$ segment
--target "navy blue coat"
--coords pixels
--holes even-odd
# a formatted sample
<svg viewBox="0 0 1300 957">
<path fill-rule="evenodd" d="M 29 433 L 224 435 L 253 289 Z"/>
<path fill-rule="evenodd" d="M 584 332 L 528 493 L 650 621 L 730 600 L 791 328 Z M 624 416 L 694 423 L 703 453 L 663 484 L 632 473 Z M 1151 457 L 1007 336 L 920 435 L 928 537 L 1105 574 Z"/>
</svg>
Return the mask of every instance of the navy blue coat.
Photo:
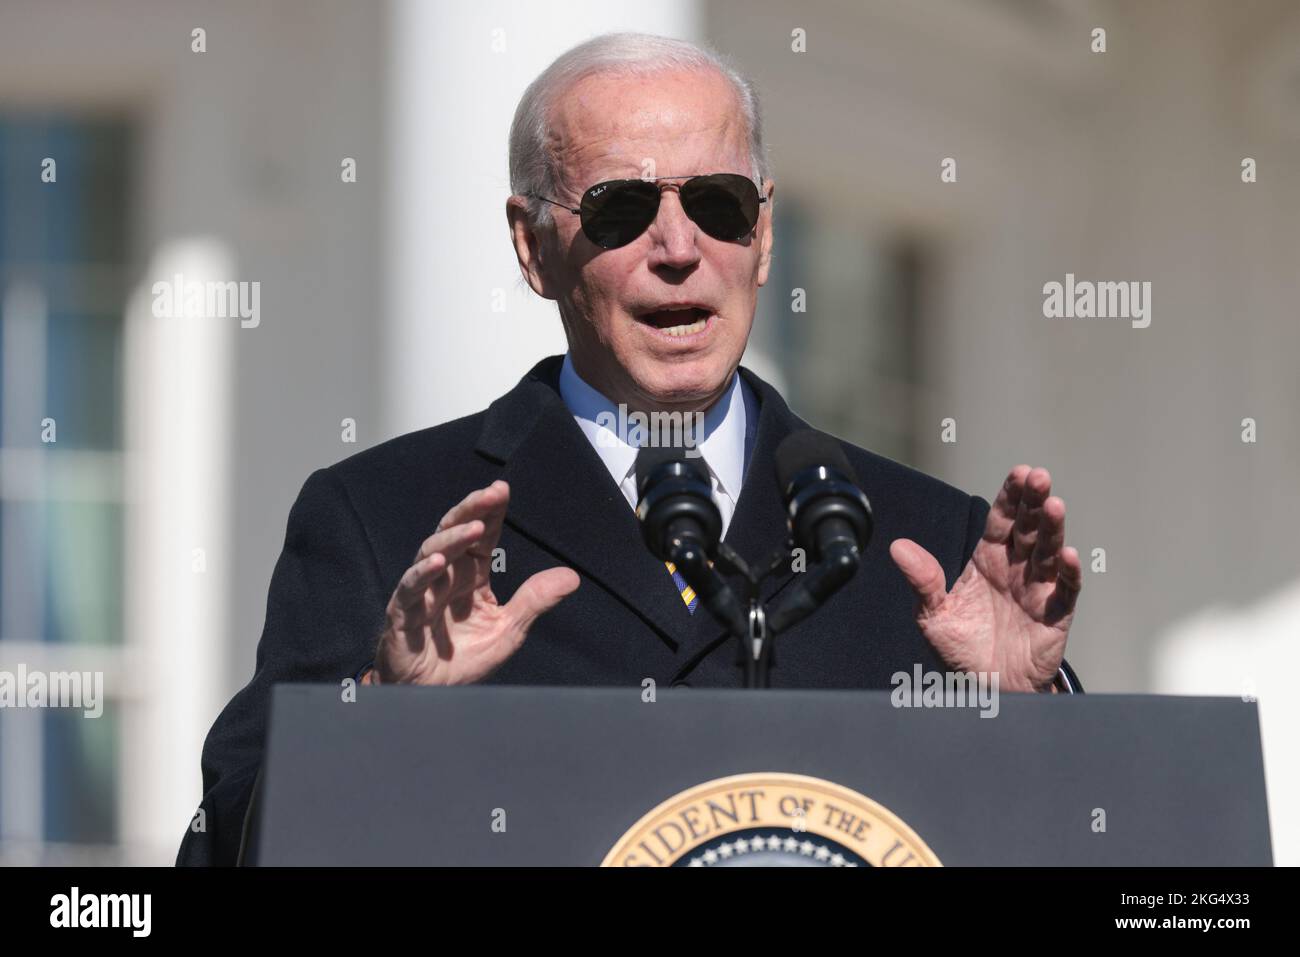
<svg viewBox="0 0 1300 957">
<path fill-rule="evenodd" d="M 279 682 L 337 682 L 357 674 L 373 657 L 389 597 L 422 543 L 448 509 L 473 490 L 504 478 L 512 490 L 500 544 L 505 550 L 506 570 L 494 574 L 493 589 L 503 604 L 527 577 L 549 567 L 566 564 L 582 576 L 579 589 L 536 621 L 521 649 L 487 680 L 492 684 L 639 686 L 649 677 L 662 686 L 739 687 L 735 641 L 702 609 L 691 616 L 666 568 L 644 546 L 633 511 L 559 396 L 560 356 L 545 359 L 485 411 L 388 441 L 310 475 L 290 512 L 283 551 L 273 572 L 253 679 L 225 706 L 206 739 L 202 755 L 205 831 L 187 830 L 177 864 L 235 864 L 245 813 L 261 761 L 270 689 Z M 984 528 L 989 503 L 871 452 L 841 443 L 874 509 L 875 529 L 855 578 L 816 613 L 778 638 L 771 678 L 772 687 L 888 689 L 894 672 L 944 668 L 914 622 L 914 595 L 887 553 L 891 540 L 907 536 L 938 558 L 950 585 L 965 567 Z M 775 448 L 790 431 L 806 427 L 771 386 L 741 367 L 761 403 L 756 439 L 726 540 L 747 560 L 758 561 L 782 547 L 788 534 L 774 463 Z M 764 598 L 780 593 L 796 577 L 788 565 L 764 582 Z"/>
</svg>

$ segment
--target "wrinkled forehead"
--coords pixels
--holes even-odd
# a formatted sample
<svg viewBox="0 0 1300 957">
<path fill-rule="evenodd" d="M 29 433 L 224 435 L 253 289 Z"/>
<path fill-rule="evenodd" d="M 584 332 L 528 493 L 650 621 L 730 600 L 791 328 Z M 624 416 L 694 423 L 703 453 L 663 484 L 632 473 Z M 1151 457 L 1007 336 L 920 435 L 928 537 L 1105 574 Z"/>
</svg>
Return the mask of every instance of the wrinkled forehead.
<svg viewBox="0 0 1300 957">
<path fill-rule="evenodd" d="M 751 176 L 746 123 L 738 96 L 727 79 L 715 71 L 666 71 L 645 76 L 593 75 L 582 78 L 562 92 L 552 110 L 547 147 L 560 184 L 575 195 L 599 181 L 624 178 L 684 176 L 715 172 L 736 172 Z"/>
</svg>

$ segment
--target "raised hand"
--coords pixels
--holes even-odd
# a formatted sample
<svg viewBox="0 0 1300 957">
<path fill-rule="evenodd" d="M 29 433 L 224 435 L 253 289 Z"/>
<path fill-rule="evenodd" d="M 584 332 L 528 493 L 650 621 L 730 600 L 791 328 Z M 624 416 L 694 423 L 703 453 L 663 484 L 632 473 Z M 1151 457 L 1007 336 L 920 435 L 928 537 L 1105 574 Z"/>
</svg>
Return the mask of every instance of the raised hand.
<svg viewBox="0 0 1300 957">
<path fill-rule="evenodd" d="M 370 682 L 446 685 L 472 683 L 484 679 L 521 646 L 533 622 L 579 586 L 580 578 L 571 568 L 558 567 L 539 572 L 527 579 L 504 606 L 498 603 L 490 584 L 491 556 L 500 536 L 509 498 L 508 484 L 501 480 L 475 491 L 446 513 L 431 536 L 421 546 L 412 565 L 402 577 L 387 605 L 387 624 L 379 645 Z"/>
<path fill-rule="evenodd" d="M 940 563 L 920 545 L 905 538 L 891 542 L 890 554 L 918 596 L 917 624 L 950 670 L 998 673 L 1001 690 L 1049 692 L 1060 666 L 1082 581 L 1082 566 L 1076 549 L 1064 545 L 1065 504 L 1059 497 L 1051 496 L 1051 476 L 1045 469 L 1019 465 L 1010 472 L 990 511 L 983 535 L 969 562 L 949 592 Z"/>
</svg>

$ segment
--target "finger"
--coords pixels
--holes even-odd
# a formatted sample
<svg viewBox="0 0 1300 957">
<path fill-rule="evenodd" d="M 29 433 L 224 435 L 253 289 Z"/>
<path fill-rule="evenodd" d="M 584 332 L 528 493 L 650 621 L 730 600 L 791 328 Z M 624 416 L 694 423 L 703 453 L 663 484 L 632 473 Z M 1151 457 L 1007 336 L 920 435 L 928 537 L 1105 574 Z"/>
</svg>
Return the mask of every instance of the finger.
<svg viewBox="0 0 1300 957">
<path fill-rule="evenodd" d="M 483 531 L 486 531 L 486 523 L 479 519 L 473 519 L 463 523 L 441 528 L 428 537 L 421 545 L 416 555 L 415 563 L 420 562 L 436 552 L 443 552 L 459 543 L 467 534 L 474 538 L 480 538 Z M 478 531 L 471 531 L 476 525 L 480 527 Z"/>
<path fill-rule="evenodd" d="M 423 594 L 433 579 L 445 573 L 449 563 L 447 555 L 441 552 L 436 552 L 420 560 L 407 569 L 400 580 L 393 596 L 394 604 L 402 608 L 408 608 L 416 604 L 423 598 Z"/>
<path fill-rule="evenodd" d="M 503 480 L 497 480 L 484 489 L 486 503 L 480 501 L 481 512 L 478 516 L 485 522 L 486 530 L 481 544 L 490 549 L 495 546 L 501 533 L 510 498 L 510 486 Z"/>
<path fill-rule="evenodd" d="M 1030 466 L 1022 464 L 1016 466 L 1011 470 L 999 491 L 990 510 L 983 537 L 987 541 L 1004 544 L 1009 540 L 1022 494 L 1025 479 L 1031 470 Z"/>
<path fill-rule="evenodd" d="M 1029 572 L 1031 580 L 1043 582 L 1051 581 L 1057 573 L 1060 551 L 1064 545 L 1065 535 L 1065 502 L 1055 495 L 1045 499 L 1040 515 L 1036 543 L 1030 557 Z"/>
<path fill-rule="evenodd" d="M 1067 546 L 1060 550 L 1055 589 L 1047 604 L 1045 615 L 1045 623 L 1052 624 L 1073 613 L 1082 587 L 1082 565 L 1080 557 L 1075 548 Z"/>
<path fill-rule="evenodd" d="M 468 615 L 473 606 L 473 593 L 488 581 L 489 573 L 479 553 L 488 532 L 483 522 L 476 520 L 458 528 L 476 528 L 478 533 L 469 535 L 446 552 L 447 566 L 443 574 L 434 577 L 428 588 L 434 601 L 430 613 L 439 614 L 448 607 L 459 620 Z"/>
<path fill-rule="evenodd" d="M 510 486 L 500 479 L 483 489 L 475 489 L 448 510 L 433 533 L 422 542 L 415 556 L 418 563 L 421 558 L 427 558 L 438 550 L 439 534 L 474 520 L 482 521 L 485 526 L 483 539 L 492 548 L 500 535 L 500 524 L 506 513 L 506 506 L 510 499 Z"/>
<path fill-rule="evenodd" d="M 439 522 L 434 533 L 425 540 L 417 554 L 417 560 L 437 550 L 433 540 L 438 534 L 451 528 L 477 519 L 483 521 L 490 532 L 492 528 L 494 513 L 499 512 L 503 517 L 509 497 L 509 488 L 507 483 L 502 480 L 497 480 L 487 487 L 473 491 L 459 503 L 451 508 Z"/>
<path fill-rule="evenodd" d="M 481 537 L 486 529 L 483 522 L 476 520 L 446 530 L 441 534 L 441 542 L 438 550 L 416 562 L 404 574 L 394 594 L 394 599 L 399 608 L 408 609 L 423 601 L 424 593 L 437 578 L 448 572 L 453 564 L 467 552 Z"/>
<path fill-rule="evenodd" d="M 890 544 L 890 555 L 919 598 L 922 615 L 932 613 L 941 605 L 946 595 L 946 581 L 941 565 L 926 549 L 911 540 L 899 538 Z"/>
<path fill-rule="evenodd" d="M 440 575 L 447 566 L 447 558 L 441 553 L 435 553 L 409 567 L 394 590 L 386 613 L 395 630 L 406 639 L 407 651 L 412 654 L 419 653 L 422 643 L 421 638 L 404 626 L 409 611 L 424 600 L 426 585 L 420 581 Z"/>
<path fill-rule="evenodd" d="M 1024 561 L 1029 557 L 1036 542 L 1042 505 L 1050 494 L 1051 478 L 1046 469 L 1034 468 L 1026 476 L 1014 526 L 1012 536 L 1012 555 L 1015 561 Z"/>
<path fill-rule="evenodd" d="M 537 618 L 552 608 L 580 586 L 580 577 L 573 569 L 561 566 L 538 572 L 521 584 L 503 610 L 511 621 L 516 637 L 516 644 L 521 643 L 527 632 Z"/>
</svg>

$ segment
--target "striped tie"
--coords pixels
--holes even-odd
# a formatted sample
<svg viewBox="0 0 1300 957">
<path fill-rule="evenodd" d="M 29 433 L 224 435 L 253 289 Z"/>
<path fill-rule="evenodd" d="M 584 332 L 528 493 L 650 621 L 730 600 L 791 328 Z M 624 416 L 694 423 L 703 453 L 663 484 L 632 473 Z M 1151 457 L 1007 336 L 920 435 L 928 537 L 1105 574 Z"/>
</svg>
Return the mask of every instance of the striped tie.
<svg viewBox="0 0 1300 957">
<path fill-rule="evenodd" d="M 681 596 L 689 611 L 693 616 L 699 600 L 694 590 L 677 570 L 674 562 L 664 562 L 679 590 Z"/>
</svg>

